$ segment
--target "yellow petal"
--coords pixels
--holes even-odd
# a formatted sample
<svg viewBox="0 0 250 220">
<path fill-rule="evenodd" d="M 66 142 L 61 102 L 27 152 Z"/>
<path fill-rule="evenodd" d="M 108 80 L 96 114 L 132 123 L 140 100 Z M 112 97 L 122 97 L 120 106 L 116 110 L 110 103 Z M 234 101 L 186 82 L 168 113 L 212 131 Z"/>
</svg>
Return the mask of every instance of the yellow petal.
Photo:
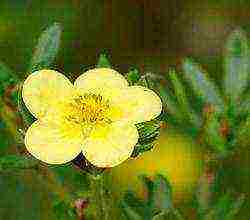
<svg viewBox="0 0 250 220">
<path fill-rule="evenodd" d="M 78 89 L 86 91 L 97 91 L 105 89 L 116 88 L 125 88 L 129 85 L 127 81 L 121 74 L 114 70 L 109 68 L 96 68 L 94 69 L 88 70 L 88 71 L 79 76 L 76 80 L 74 84 Z"/>
<path fill-rule="evenodd" d="M 89 138 L 88 138 L 83 146 L 82 151 L 86 158 L 94 165 L 98 167 L 113 167 L 123 162 L 130 157 L 136 144 L 138 140 L 138 131 L 134 125 L 115 123 L 113 123 L 105 127 L 101 126 L 96 128 L 91 134 Z"/>
<path fill-rule="evenodd" d="M 39 118 L 44 117 L 47 113 L 56 111 L 60 103 L 64 102 L 65 98 L 69 97 L 72 93 L 74 88 L 70 81 L 62 74 L 56 71 L 52 70 L 40 70 L 42 71 L 37 71 L 31 74 L 25 81 L 23 85 L 22 96 L 24 102 L 29 110 L 35 117 Z"/>
<path fill-rule="evenodd" d="M 29 128 L 26 133 L 25 140 L 25 145 L 27 149 L 33 156 L 42 161 L 49 164 L 61 164 L 66 163 L 74 159 L 81 151 L 81 146 L 83 142 L 83 138 L 82 138 L 80 130 L 76 126 L 72 127 L 68 127 L 64 125 L 60 127 L 58 124 L 46 123 L 39 121 L 35 121 Z"/>
<path fill-rule="evenodd" d="M 121 115 L 119 120 L 135 123 L 138 123 L 151 120 L 151 119 L 155 118 L 161 113 L 162 109 L 162 103 L 160 97 L 153 91 L 147 88 L 140 86 L 131 86 L 127 88 L 120 90 L 118 95 L 112 97 L 113 105 L 118 107 L 121 112 L 120 116 Z"/>
</svg>

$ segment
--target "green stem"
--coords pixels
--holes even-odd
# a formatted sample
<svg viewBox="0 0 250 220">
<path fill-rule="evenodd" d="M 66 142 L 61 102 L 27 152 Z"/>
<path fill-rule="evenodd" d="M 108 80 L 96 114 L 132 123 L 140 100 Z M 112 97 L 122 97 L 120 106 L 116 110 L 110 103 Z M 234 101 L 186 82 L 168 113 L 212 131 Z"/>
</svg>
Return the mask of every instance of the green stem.
<svg viewBox="0 0 250 220">
<path fill-rule="evenodd" d="M 92 181 L 93 199 L 94 202 L 96 207 L 96 219 L 99 220 L 107 220 L 109 219 L 108 204 L 109 203 L 105 190 L 105 172 L 103 172 L 103 173 L 96 176 L 91 176 Z"/>
</svg>

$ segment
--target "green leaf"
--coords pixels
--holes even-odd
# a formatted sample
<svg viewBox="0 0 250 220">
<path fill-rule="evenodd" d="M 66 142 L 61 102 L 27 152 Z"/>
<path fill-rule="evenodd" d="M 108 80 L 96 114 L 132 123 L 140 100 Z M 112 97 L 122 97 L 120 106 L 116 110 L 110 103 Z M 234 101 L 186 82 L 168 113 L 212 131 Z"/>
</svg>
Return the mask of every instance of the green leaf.
<svg viewBox="0 0 250 220">
<path fill-rule="evenodd" d="M 0 62 L 0 95 L 3 95 L 6 88 L 17 83 L 18 81 L 18 77 L 2 62 Z"/>
<path fill-rule="evenodd" d="M 190 107 L 186 94 L 186 92 L 182 84 L 178 78 L 176 73 L 174 70 L 170 70 L 169 73 L 170 78 L 172 83 L 174 87 L 174 92 L 177 100 L 180 107 L 180 109 L 185 120 L 190 121 L 190 122 L 197 127 L 200 127 L 201 124 L 200 120 Z"/>
<path fill-rule="evenodd" d="M 0 172 L 10 171 L 22 169 L 34 169 L 38 168 L 39 165 L 39 161 L 33 158 L 25 156 L 12 155 L 8 155 L 0 158 Z"/>
<path fill-rule="evenodd" d="M 243 99 L 240 105 L 237 109 L 238 109 L 238 113 L 243 115 L 248 114 L 246 115 L 250 115 L 250 94 L 247 96 L 246 97 L 244 101 Z"/>
<path fill-rule="evenodd" d="M 234 200 L 231 206 L 230 210 L 227 214 L 227 218 L 229 219 L 233 219 L 233 218 L 240 210 L 245 200 L 245 196 L 243 195 L 240 196 Z"/>
<path fill-rule="evenodd" d="M 161 98 L 165 111 L 171 115 L 173 115 L 177 120 L 182 121 L 183 117 L 182 113 L 181 112 L 179 107 L 174 98 L 167 89 L 168 88 L 165 88 L 161 85 L 159 84 L 157 88 L 157 90 Z"/>
<path fill-rule="evenodd" d="M 235 30 L 229 37 L 226 44 L 225 53 L 225 73 L 224 84 L 225 94 L 227 95 L 230 102 L 237 103 L 240 96 L 244 90 L 247 86 L 249 77 L 249 48 L 247 38 L 244 32 L 240 30 Z"/>
<path fill-rule="evenodd" d="M 25 130 L 26 129 L 36 120 L 35 118 L 29 111 L 26 107 L 23 101 L 22 96 L 22 91 L 21 93 L 22 88 L 22 84 L 19 84 L 17 94 L 17 102 L 19 113 L 20 113 L 23 120 L 24 126 Z"/>
<path fill-rule="evenodd" d="M 143 220 L 144 218 L 137 213 L 133 208 L 128 205 L 127 205 L 123 200 L 121 204 L 123 212 L 127 218 L 127 219 L 132 220 Z"/>
<path fill-rule="evenodd" d="M 210 220 L 208 219 L 218 220 L 222 220 L 220 219 L 227 220 L 233 220 L 235 216 L 238 212 L 242 205 L 244 200 L 244 196 L 241 196 L 235 199 L 232 197 L 231 193 L 227 192 L 226 193 L 220 196 L 217 201 L 213 207 L 207 214 L 205 217 L 205 219 Z"/>
<path fill-rule="evenodd" d="M 56 23 L 54 23 L 54 24 L 45 30 L 41 35 L 38 41 L 38 43 L 34 51 L 29 68 L 29 72 L 33 72 L 40 69 L 49 68 L 50 66 L 54 61 L 58 52 L 60 44 L 60 40 L 62 31 L 60 24 Z"/>
<path fill-rule="evenodd" d="M 250 116 L 248 116 L 245 121 L 241 122 L 241 123 L 238 128 L 237 131 L 236 136 L 237 144 L 240 144 L 245 146 L 249 146 L 250 144 Z"/>
<path fill-rule="evenodd" d="M 132 69 L 128 72 L 126 77 L 130 85 L 133 85 L 139 81 L 140 77 L 140 73 L 139 73 L 138 69 L 134 68 L 135 69 Z"/>
<path fill-rule="evenodd" d="M 73 220 L 77 218 L 77 214 L 76 213 L 68 202 L 64 201 L 61 201 L 57 200 L 53 203 L 53 207 L 52 207 L 55 214 L 58 220 L 65 220 L 65 219 L 69 220 Z"/>
<path fill-rule="evenodd" d="M 171 210 L 173 208 L 172 199 L 172 189 L 170 184 L 167 179 L 163 176 L 159 174 L 158 174 L 155 179 L 154 182 L 154 196 L 153 194 L 154 200 L 154 207 L 157 207 L 158 210 L 167 212 Z"/>
<path fill-rule="evenodd" d="M 133 207 L 134 211 L 135 211 L 141 216 L 143 216 L 144 212 L 145 207 L 146 208 L 145 204 L 146 205 L 144 201 L 141 199 L 137 197 L 136 197 L 135 193 L 131 191 L 127 191 L 124 196 L 123 200 L 128 206 Z"/>
<path fill-rule="evenodd" d="M 226 148 L 226 138 L 221 135 L 220 130 L 221 122 L 220 115 L 217 113 L 215 112 L 210 115 L 205 124 L 205 140 L 208 145 L 213 148 L 219 153 L 223 154 L 226 153 L 227 149 Z"/>
<path fill-rule="evenodd" d="M 152 179 L 145 175 L 140 175 L 139 177 L 143 183 L 144 187 L 145 187 L 145 191 L 147 194 L 146 199 L 147 197 L 146 201 L 146 205 L 147 207 L 144 213 L 144 214 L 149 215 L 149 214 L 153 214 L 152 212 L 154 208 L 154 183 Z"/>
<path fill-rule="evenodd" d="M 139 80 L 134 84 L 137 85 L 142 86 L 148 88 L 149 88 L 149 85 L 147 77 L 144 75 L 142 75 Z"/>
<path fill-rule="evenodd" d="M 96 67 L 99 68 L 110 68 L 112 67 L 110 62 L 106 53 L 101 53 L 98 59 L 98 61 Z"/>
<path fill-rule="evenodd" d="M 223 110 L 224 106 L 224 104 L 218 90 L 212 81 L 208 79 L 208 78 L 203 71 L 199 65 L 193 62 L 189 59 L 185 59 L 182 64 L 183 69 L 185 78 L 186 78 L 192 87 L 194 91 L 202 100 L 204 104 L 211 104 L 219 111 Z"/>
<path fill-rule="evenodd" d="M 136 125 L 139 133 L 139 139 L 137 144 L 136 145 L 132 154 L 132 157 L 135 157 L 142 153 L 151 149 L 152 149 L 158 137 L 160 132 L 160 128 L 161 122 L 157 120 L 151 120 L 151 121 L 140 123 Z"/>
</svg>

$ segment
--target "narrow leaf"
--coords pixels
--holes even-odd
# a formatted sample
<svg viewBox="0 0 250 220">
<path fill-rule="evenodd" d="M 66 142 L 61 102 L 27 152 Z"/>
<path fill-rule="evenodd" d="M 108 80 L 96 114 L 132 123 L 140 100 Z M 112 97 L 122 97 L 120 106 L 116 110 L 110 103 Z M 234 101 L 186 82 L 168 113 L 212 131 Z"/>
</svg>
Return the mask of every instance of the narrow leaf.
<svg viewBox="0 0 250 220">
<path fill-rule="evenodd" d="M 24 124 L 24 128 L 26 129 L 36 120 L 35 118 L 29 111 L 26 107 L 22 99 L 22 91 L 21 93 L 22 88 L 22 84 L 19 84 L 18 91 L 17 101 L 18 107 L 19 112 L 22 118 Z"/>
<path fill-rule="evenodd" d="M 145 208 L 146 208 L 145 203 L 144 201 L 136 196 L 134 192 L 130 191 L 129 191 L 125 193 L 123 200 L 128 206 L 133 207 L 134 211 L 135 211 L 141 216 L 143 216 Z"/>
<path fill-rule="evenodd" d="M 247 85 L 249 77 L 249 50 L 247 38 L 244 32 L 237 30 L 232 33 L 228 39 L 226 44 L 225 53 L 225 72 L 224 85 L 225 93 L 228 97 L 230 102 L 237 103 L 238 99 Z"/>
<path fill-rule="evenodd" d="M 109 60 L 107 55 L 105 53 L 101 53 L 98 59 L 98 61 L 96 67 L 99 68 L 111 68 L 111 64 Z"/>
<path fill-rule="evenodd" d="M 154 207 L 161 211 L 165 211 L 166 212 L 171 210 L 173 206 L 172 205 L 172 189 L 170 184 L 167 179 L 163 176 L 158 174 L 155 179 L 154 182 Z"/>
<path fill-rule="evenodd" d="M 208 78 L 198 64 L 197 64 L 193 62 L 189 59 L 185 59 L 182 64 L 183 69 L 185 78 L 188 80 L 192 87 L 195 93 L 201 98 L 205 105 L 206 104 L 211 104 L 217 108 L 215 109 L 220 111 L 223 110 L 223 101 L 220 95 L 218 90 L 212 81 L 208 79 Z"/>
<path fill-rule="evenodd" d="M 62 29 L 60 25 L 61 24 L 55 23 L 44 31 L 41 35 L 38 41 L 38 43 L 34 51 L 33 57 L 32 57 L 29 69 L 30 72 L 33 72 L 37 70 L 45 68 L 49 68 L 50 66 L 54 61 L 59 49 L 62 30 Z"/>
<path fill-rule="evenodd" d="M 122 208 L 123 212 L 128 219 L 131 220 L 143 220 L 143 217 L 138 214 L 133 208 L 129 206 L 124 202 L 122 202 Z"/>
<path fill-rule="evenodd" d="M 220 133 L 221 121 L 219 115 L 215 112 L 210 115 L 205 124 L 205 140 L 207 144 L 213 148 L 219 153 L 220 153 L 224 154 L 226 151 L 226 138 L 222 136 L 221 131 Z"/>
<path fill-rule="evenodd" d="M 172 69 L 169 73 L 170 78 L 172 83 L 174 87 L 174 92 L 180 107 L 183 114 L 183 115 L 187 121 L 189 121 L 194 125 L 199 128 L 201 124 L 200 120 L 190 107 L 186 94 L 186 92 L 182 84 L 178 78 L 176 72 L 173 70 Z"/>
<path fill-rule="evenodd" d="M 173 115 L 177 115 L 182 114 L 179 111 L 179 107 L 172 96 L 167 90 L 167 89 L 162 86 L 163 85 L 158 85 L 158 88 L 157 89 L 161 98 L 166 111 L 171 114 Z"/>
</svg>

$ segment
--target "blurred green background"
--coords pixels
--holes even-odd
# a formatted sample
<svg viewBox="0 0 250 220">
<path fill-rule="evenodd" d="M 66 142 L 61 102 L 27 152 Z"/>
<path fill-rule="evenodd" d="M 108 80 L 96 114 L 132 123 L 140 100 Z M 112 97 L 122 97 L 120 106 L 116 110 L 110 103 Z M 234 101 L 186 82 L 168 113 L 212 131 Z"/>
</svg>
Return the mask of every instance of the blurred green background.
<svg viewBox="0 0 250 220">
<path fill-rule="evenodd" d="M 131 66 L 136 66 L 143 72 L 151 72 L 164 74 L 171 65 L 179 68 L 180 60 L 188 56 L 196 58 L 217 82 L 222 78 L 222 60 L 223 48 L 225 40 L 231 31 L 239 27 L 250 33 L 250 0 L 210 0 L 206 1 L 194 0 L 129 0 L 125 1 L 117 0 L 17 0 L 0 0 L 0 59 L 22 78 L 32 55 L 33 49 L 41 32 L 56 21 L 63 25 L 62 45 L 58 56 L 53 68 L 63 72 L 73 80 L 86 69 L 94 66 L 100 52 L 104 50 L 109 53 L 113 66 L 123 73 L 127 72 Z M 0 219 L 16 220 L 31 219 L 55 219 L 54 213 L 50 211 L 52 196 L 47 187 L 35 173 L 23 172 L 0 175 Z M 245 193 L 249 196 L 250 173 L 249 168 L 249 148 L 241 146 L 233 162 L 228 165 L 229 174 L 225 175 L 225 182 L 236 188 L 236 191 Z M 198 177 L 190 182 L 185 175 L 170 175 L 177 169 L 185 174 L 186 156 L 185 150 L 179 165 L 166 163 L 164 169 L 169 170 L 171 181 L 178 186 L 176 190 L 188 192 L 188 185 L 198 181 Z M 191 153 L 188 159 L 194 168 L 191 172 L 201 173 L 199 162 L 202 156 L 197 157 L 192 151 L 201 152 L 202 148 L 198 146 L 192 146 L 182 139 L 183 145 L 179 143 L 178 135 L 168 132 L 177 139 L 176 143 L 171 139 L 172 146 L 176 148 L 171 157 L 178 153 L 178 145 L 182 153 L 184 145 L 189 147 Z M 11 147 L 13 142 L 6 131 L 2 129 L 0 134 L 1 148 L 0 155 L 13 151 Z M 250 205 L 248 201 L 243 208 L 238 219 L 250 219 L 249 209 Z M 188 198 L 179 193 L 179 203 L 185 203 Z M 147 170 L 150 162 L 146 161 L 143 169 Z M 118 189 L 120 181 L 123 188 L 125 180 L 118 180 Z M 153 157 L 157 160 L 162 160 L 159 154 Z M 119 166 L 114 172 L 124 172 L 124 167 L 119 171 Z M 168 147 L 162 143 L 159 148 Z M 1 122 L 0 127 L 7 126 Z M 233 178 L 228 178 L 236 174 Z M 131 172 L 128 168 L 127 172 Z"/>
</svg>

